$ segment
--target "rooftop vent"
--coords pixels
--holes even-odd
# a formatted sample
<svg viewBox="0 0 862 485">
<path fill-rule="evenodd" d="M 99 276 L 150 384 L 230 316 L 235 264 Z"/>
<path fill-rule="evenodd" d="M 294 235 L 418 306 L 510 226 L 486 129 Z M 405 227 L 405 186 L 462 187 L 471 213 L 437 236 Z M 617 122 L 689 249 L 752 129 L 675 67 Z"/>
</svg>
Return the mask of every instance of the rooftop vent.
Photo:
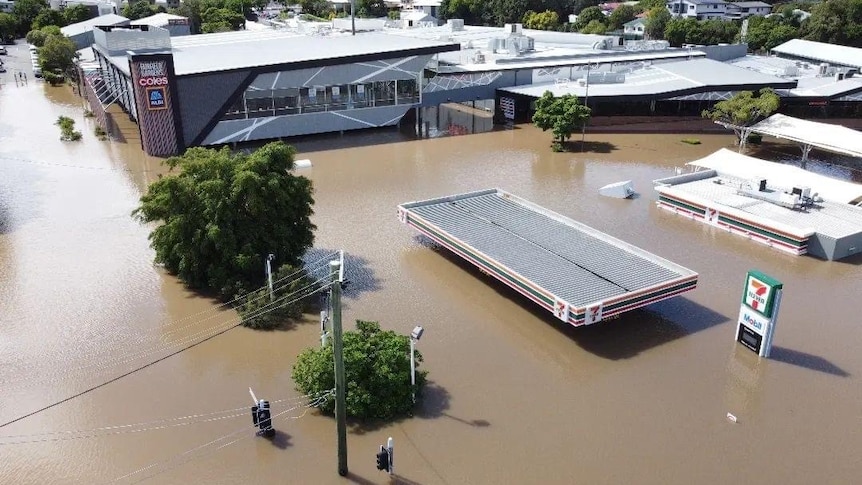
<svg viewBox="0 0 862 485">
<path fill-rule="evenodd" d="M 464 31 L 464 19 L 448 19 L 447 24 L 449 30 L 454 32 L 457 31 Z"/>
</svg>

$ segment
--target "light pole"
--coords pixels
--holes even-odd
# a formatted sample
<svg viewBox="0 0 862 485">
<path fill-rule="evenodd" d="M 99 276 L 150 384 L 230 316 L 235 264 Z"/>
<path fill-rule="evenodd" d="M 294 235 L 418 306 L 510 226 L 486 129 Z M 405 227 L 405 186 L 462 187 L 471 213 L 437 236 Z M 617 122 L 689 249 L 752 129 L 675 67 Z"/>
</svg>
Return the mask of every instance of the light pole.
<svg viewBox="0 0 862 485">
<path fill-rule="evenodd" d="M 265 268 L 269 293 L 271 303 L 274 299 L 273 284 L 272 276 L 271 261 L 274 260 L 275 254 L 269 253 L 265 261 Z"/>
<path fill-rule="evenodd" d="M 589 88 L 590 76 L 590 71 L 592 66 L 592 62 L 587 62 L 587 69 L 585 89 L 584 106 L 588 107 Z M 582 124 L 582 152 L 584 151 L 585 139 L 586 120 L 584 120 Z M 598 64 L 595 65 L 598 67 Z"/>
<path fill-rule="evenodd" d="M 411 389 L 413 402 L 415 403 L 415 388 L 416 384 L 415 379 L 416 375 L 415 360 L 415 344 L 421 337 L 424 332 L 423 326 L 416 326 L 411 333 L 410 344 L 410 356 L 411 378 Z"/>
</svg>

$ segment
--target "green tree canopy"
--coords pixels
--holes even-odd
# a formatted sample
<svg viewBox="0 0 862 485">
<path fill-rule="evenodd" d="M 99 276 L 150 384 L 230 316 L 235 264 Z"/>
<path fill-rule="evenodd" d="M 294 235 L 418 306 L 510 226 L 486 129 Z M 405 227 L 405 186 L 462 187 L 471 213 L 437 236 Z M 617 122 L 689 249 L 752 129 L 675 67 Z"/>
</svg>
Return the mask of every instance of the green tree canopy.
<svg viewBox="0 0 862 485">
<path fill-rule="evenodd" d="M 38 51 L 39 64 L 43 72 L 48 73 L 68 73 L 72 69 L 77 53 L 77 46 L 68 37 L 61 35 L 48 35 L 43 44 Z"/>
<path fill-rule="evenodd" d="M 765 50 L 769 50 L 778 45 L 799 36 L 799 29 L 793 25 L 792 21 L 783 16 L 772 16 L 769 18 L 755 16 L 749 19 L 749 25 L 746 37 L 746 42 L 750 50 L 754 51 Z"/>
<path fill-rule="evenodd" d="M 62 27 L 66 25 L 66 20 L 62 12 L 58 10 L 48 9 L 43 9 L 34 19 L 32 23 L 32 29 L 41 29 L 47 26 L 55 26 Z"/>
<path fill-rule="evenodd" d="M 571 2 L 571 12 L 579 16 L 586 8 L 593 7 L 597 7 L 603 1 L 599 0 L 575 0 Z"/>
<path fill-rule="evenodd" d="M 346 384 L 346 414 L 351 418 L 389 420 L 396 417 L 409 414 L 413 408 L 410 368 L 410 337 L 387 330 L 383 332 L 377 322 L 356 320 L 357 330 L 343 332 L 343 350 Z M 292 371 L 292 375 L 297 388 L 303 394 L 319 395 L 335 387 L 332 344 L 322 347 L 308 348 L 299 355 Z M 417 400 L 426 382 L 428 372 L 418 370 L 419 364 L 423 361 L 421 353 L 417 351 L 415 356 L 417 364 L 416 383 Z M 334 400 L 329 400 L 320 409 L 331 415 L 334 411 Z"/>
<path fill-rule="evenodd" d="M 17 31 L 18 35 L 23 36 L 32 29 L 32 25 L 33 21 L 42 10 L 49 8 L 48 0 L 15 0 L 11 13 L 17 20 Z"/>
<path fill-rule="evenodd" d="M 219 32 L 235 30 L 240 30 L 245 22 L 244 16 L 238 12 L 222 8 L 210 7 L 202 13 L 202 24 L 201 28 L 202 32 L 207 33 Z"/>
<path fill-rule="evenodd" d="M 464 20 L 465 24 L 472 25 L 482 25 L 485 14 L 485 6 L 482 0 L 442 0 L 439 11 L 444 19 L 458 18 Z"/>
<path fill-rule="evenodd" d="M 734 130 L 738 142 L 742 140 L 742 127 L 750 126 L 766 118 L 778 110 L 780 103 L 780 97 L 770 88 L 763 88 L 756 95 L 751 91 L 741 91 L 729 99 L 717 102 L 712 109 L 704 110 L 701 116 L 722 123 Z"/>
<path fill-rule="evenodd" d="M 647 38 L 654 40 L 659 40 L 664 39 L 665 31 L 668 23 L 672 17 L 670 13 L 665 6 L 658 6 L 650 10 L 645 20 L 645 33 Z"/>
<path fill-rule="evenodd" d="M 225 300 L 241 291 L 261 287 L 264 281 L 264 258 L 272 252 L 279 263 L 299 266 L 301 257 L 313 242 L 315 228 L 310 219 L 313 212 L 312 183 L 307 178 L 290 173 L 294 163 L 294 148 L 277 142 L 268 144 L 249 155 L 232 153 L 226 147 L 218 150 L 197 147 L 187 150 L 184 155 L 170 158 L 165 163 L 172 169 L 180 168 L 180 173 L 162 177 L 151 185 L 141 200 L 141 206 L 133 213 L 142 223 L 159 222 L 149 236 L 156 253 L 156 261 L 193 288 L 214 290 Z"/>
<path fill-rule="evenodd" d="M 122 10 L 122 16 L 123 16 L 131 20 L 135 20 L 153 15 L 159 11 L 159 8 L 145 0 L 129 2 Z"/>
<path fill-rule="evenodd" d="M 62 13 L 67 25 L 75 23 L 82 22 L 94 17 L 94 16 L 88 8 L 82 4 L 74 4 L 66 6 Z"/>
<path fill-rule="evenodd" d="M 811 15 L 802 25 L 804 35 L 806 39 L 820 42 L 857 47 L 862 47 L 862 0 L 829 0 L 817 4 L 811 10 Z"/>
<path fill-rule="evenodd" d="M 529 11 L 524 14 L 523 21 L 524 27 L 529 29 L 544 30 L 555 30 L 559 25 L 559 18 L 557 13 L 549 10 L 539 13 Z"/>
<path fill-rule="evenodd" d="M 580 31 L 581 33 L 588 34 L 602 34 L 607 33 L 608 29 L 607 25 L 598 20 L 592 20 L 584 27 Z"/>
<path fill-rule="evenodd" d="M 600 8 L 595 6 L 584 8 L 578 16 L 576 24 L 576 27 L 579 31 L 586 27 L 591 22 L 596 21 L 603 24 L 605 23 L 607 19 Z"/>
<path fill-rule="evenodd" d="M 590 117 L 591 109 L 580 103 L 577 96 L 567 94 L 557 98 L 550 91 L 546 91 L 536 102 L 536 110 L 533 116 L 532 121 L 536 126 L 544 131 L 551 130 L 553 134 L 556 148 L 571 137 L 571 134 L 582 127 Z"/>
<path fill-rule="evenodd" d="M 47 37 L 47 34 L 41 30 L 30 30 L 26 35 L 26 41 L 30 44 L 37 47 L 41 47 L 44 43 Z"/>
<path fill-rule="evenodd" d="M 241 303 L 237 307 L 244 326 L 257 329 L 269 329 L 284 328 L 293 320 L 300 318 L 305 310 L 309 308 L 311 302 L 306 297 L 322 286 L 311 279 L 304 269 L 287 264 L 278 268 L 273 277 L 273 297 L 271 298 L 267 288 L 259 289 L 249 293 L 240 293 L 233 298 Z"/>
<path fill-rule="evenodd" d="M 301 6 L 302 14 L 310 14 L 318 17 L 325 18 L 327 17 L 332 9 L 331 4 L 326 0 L 300 0 L 296 2 Z M 359 6 L 356 6 L 358 13 Z M 348 7 L 348 14 L 349 12 L 349 5 Z"/>
<path fill-rule="evenodd" d="M 650 11 L 656 8 L 661 8 L 667 11 L 666 0 L 638 0 L 638 7 L 640 7 L 642 11 Z"/>
<path fill-rule="evenodd" d="M 623 28 L 623 24 L 635 19 L 637 14 L 640 13 L 639 9 L 635 6 L 623 4 L 617 7 L 608 17 L 608 26 L 610 30 L 618 30 Z"/>
<path fill-rule="evenodd" d="M 4 43 L 8 43 L 15 39 L 17 32 L 17 22 L 15 17 L 7 13 L 0 13 L 0 40 Z"/>
</svg>

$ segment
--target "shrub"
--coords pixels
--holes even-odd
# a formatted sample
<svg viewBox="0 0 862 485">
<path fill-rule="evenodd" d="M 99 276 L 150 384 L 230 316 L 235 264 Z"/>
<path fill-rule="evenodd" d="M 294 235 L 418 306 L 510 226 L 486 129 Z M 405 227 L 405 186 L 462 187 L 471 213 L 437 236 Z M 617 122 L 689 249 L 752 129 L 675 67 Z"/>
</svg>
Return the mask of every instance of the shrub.
<svg viewBox="0 0 862 485">
<path fill-rule="evenodd" d="M 752 144 L 760 144 L 762 141 L 762 135 L 758 133 L 752 133 L 748 135 L 747 139 L 747 143 Z"/>
<path fill-rule="evenodd" d="M 701 140 L 694 138 L 685 138 L 681 140 L 684 143 L 692 145 L 697 145 L 701 144 Z"/>
</svg>

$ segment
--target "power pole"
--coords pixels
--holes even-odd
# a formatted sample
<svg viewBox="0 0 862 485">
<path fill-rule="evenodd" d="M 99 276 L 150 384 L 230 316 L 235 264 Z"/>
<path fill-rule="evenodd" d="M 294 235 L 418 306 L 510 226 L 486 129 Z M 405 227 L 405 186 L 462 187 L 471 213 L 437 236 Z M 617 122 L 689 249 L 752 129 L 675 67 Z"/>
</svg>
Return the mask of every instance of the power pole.
<svg viewBox="0 0 862 485">
<path fill-rule="evenodd" d="M 355 35 L 356 31 L 355 26 L 355 0 L 351 0 L 351 29 L 352 35 L 356 36 Z"/>
<path fill-rule="evenodd" d="M 265 263 L 265 270 L 268 284 L 268 288 L 271 302 L 274 301 L 273 282 L 272 277 L 271 262 L 274 258 L 274 254 L 270 253 L 267 257 Z"/>
<path fill-rule="evenodd" d="M 341 261 L 330 261 L 331 284 L 331 305 L 332 311 L 331 315 L 334 359 L 335 385 L 335 413 L 337 434 L 338 474 L 345 477 L 348 473 L 347 450 L 346 405 L 345 372 L 343 358 L 342 321 L 341 304 Z"/>
</svg>

